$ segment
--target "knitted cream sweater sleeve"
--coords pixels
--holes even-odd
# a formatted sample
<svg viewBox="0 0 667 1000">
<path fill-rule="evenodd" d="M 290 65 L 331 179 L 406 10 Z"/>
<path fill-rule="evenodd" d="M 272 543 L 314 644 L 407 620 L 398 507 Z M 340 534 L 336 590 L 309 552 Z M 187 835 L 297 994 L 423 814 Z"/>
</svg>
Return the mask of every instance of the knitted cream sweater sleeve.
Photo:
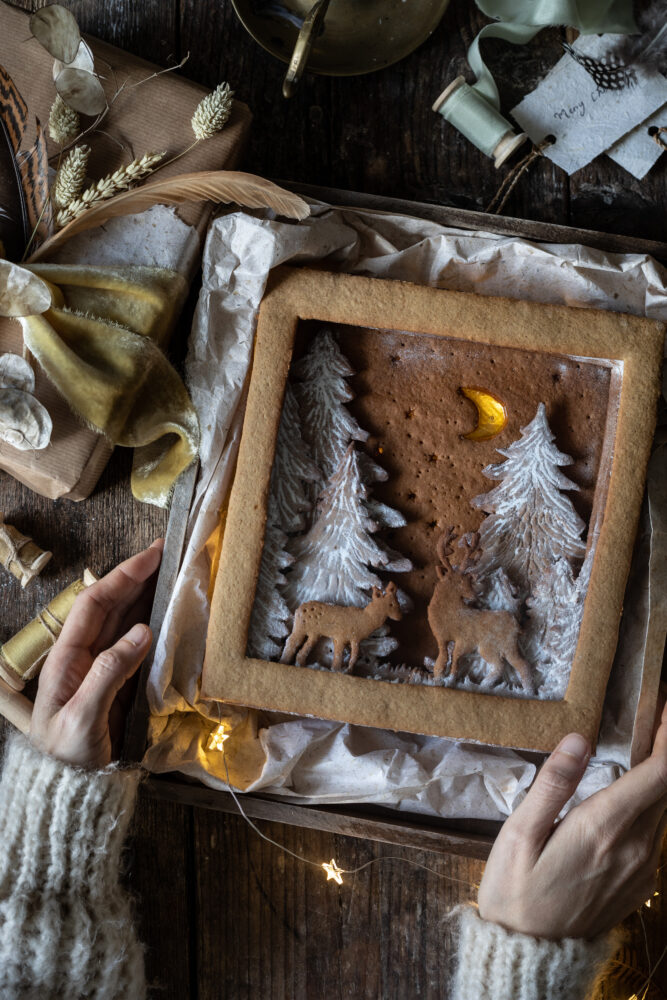
<svg viewBox="0 0 667 1000">
<path fill-rule="evenodd" d="M 113 766 L 94 772 L 67 766 L 35 750 L 23 737 L 14 734 L 8 741 L 0 787 L 0 997 L 4 1000 L 79 1000 L 139 1000 L 145 996 L 143 953 L 133 930 L 129 897 L 119 885 L 120 854 L 135 804 L 139 771 L 122 771 Z"/>
<path fill-rule="evenodd" d="M 577 939 L 566 939 L 554 942 L 507 931 L 499 925 L 482 920 L 473 906 L 461 908 L 458 915 L 458 958 L 452 1000 L 564 1000 L 587 1000 L 596 980 L 619 945 L 620 941 L 618 934 L 604 935 L 590 942 Z"/>
</svg>

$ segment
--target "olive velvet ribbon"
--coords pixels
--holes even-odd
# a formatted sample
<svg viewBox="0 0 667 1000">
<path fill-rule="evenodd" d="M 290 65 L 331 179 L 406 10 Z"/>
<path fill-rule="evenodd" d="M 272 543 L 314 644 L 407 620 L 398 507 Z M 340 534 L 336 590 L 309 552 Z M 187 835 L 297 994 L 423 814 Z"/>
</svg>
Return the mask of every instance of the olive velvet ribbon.
<svg viewBox="0 0 667 1000">
<path fill-rule="evenodd" d="M 199 426 L 197 416 L 185 386 L 163 351 L 187 293 L 187 281 L 175 271 L 158 267 L 64 266 L 56 264 L 33 264 L 28 268 L 49 284 L 52 294 L 52 306 L 43 314 L 21 317 L 25 345 L 72 409 L 88 426 L 104 435 L 112 444 L 135 448 L 131 485 L 134 496 L 140 501 L 167 507 L 176 478 L 195 460 L 199 445 Z"/>
</svg>

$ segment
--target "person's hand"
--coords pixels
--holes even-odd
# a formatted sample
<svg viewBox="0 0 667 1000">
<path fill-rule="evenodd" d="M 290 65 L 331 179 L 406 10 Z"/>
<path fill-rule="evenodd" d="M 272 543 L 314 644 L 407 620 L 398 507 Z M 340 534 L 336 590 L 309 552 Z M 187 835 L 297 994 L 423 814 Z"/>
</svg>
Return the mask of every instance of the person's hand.
<svg viewBox="0 0 667 1000">
<path fill-rule="evenodd" d="M 548 758 L 523 802 L 504 825 L 491 852 L 478 893 L 479 915 L 484 919 L 522 933 L 545 939 L 581 938 L 590 939 L 610 930 L 653 894 L 663 838 L 667 825 L 667 710 L 665 706 L 651 757 L 571 810 L 559 824 L 556 819 L 583 776 L 591 751 L 584 737 L 571 733 Z"/>
<path fill-rule="evenodd" d="M 164 542 L 160 539 L 149 548 L 123 563 L 78 596 L 61 632 L 42 669 L 31 722 L 30 739 L 35 746 L 68 764 L 90 768 L 103 767 L 112 760 L 113 749 L 120 740 L 129 694 L 128 682 L 148 652 L 152 636 L 148 626 L 140 623 L 148 620 L 154 591 L 155 575 L 160 563 Z"/>
</svg>

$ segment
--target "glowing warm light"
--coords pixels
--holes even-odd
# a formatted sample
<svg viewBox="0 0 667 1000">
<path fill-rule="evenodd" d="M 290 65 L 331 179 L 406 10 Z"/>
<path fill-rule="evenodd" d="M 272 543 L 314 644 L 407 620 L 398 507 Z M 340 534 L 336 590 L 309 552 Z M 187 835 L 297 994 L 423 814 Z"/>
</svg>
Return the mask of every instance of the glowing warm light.
<svg viewBox="0 0 667 1000">
<path fill-rule="evenodd" d="M 332 858 L 330 863 L 323 863 L 322 867 L 327 874 L 327 881 L 331 880 L 335 880 L 339 885 L 343 885 L 342 874 L 344 869 L 339 868 L 334 859 Z"/>
<path fill-rule="evenodd" d="M 647 908 L 651 908 L 652 902 L 652 901 L 655 897 L 659 896 L 659 892 L 655 891 L 652 896 L 647 900 L 646 900 L 644 904 Z"/>
<path fill-rule="evenodd" d="M 226 732 L 226 723 L 221 723 L 212 731 L 207 744 L 207 749 L 214 750 L 224 751 L 224 743 L 231 737 Z"/>
</svg>

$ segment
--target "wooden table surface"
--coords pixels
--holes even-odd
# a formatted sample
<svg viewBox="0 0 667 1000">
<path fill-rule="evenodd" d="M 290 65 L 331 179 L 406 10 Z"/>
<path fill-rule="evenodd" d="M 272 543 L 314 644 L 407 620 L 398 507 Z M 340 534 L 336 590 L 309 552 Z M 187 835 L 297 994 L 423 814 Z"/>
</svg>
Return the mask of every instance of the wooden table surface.
<svg viewBox="0 0 667 1000">
<path fill-rule="evenodd" d="M 483 869 L 479 861 L 413 851 L 275 824 L 264 824 L 266 833 L 292 850 L 319 860 L 334 857 L 348 870 L 376 857 L 403 856 L 437 870 L 440 875 L 390 859 L 369 868 L 338 886 L 258 838 L 239 817 L 141 797 L 134 826 L 129 881 L 136 895 L 141 934 L 147 945 L 148 974 L 158 996 L 175 1000 L 355 998 L 401 1000 L 446 998 L 451 974 L 448 913 L 455 904 L 473 898 Z M 237 21 L 230 0 L 66 0 L 86 31 L 167 67 L 191 53 L 183 73 L 211 87 L 226 79 L 255 115 L 245 169 L 277 178 L 484 210 L 507 170 L 500 171 L 429 109 L 435 97 L 465 66 L 465 50 L 484 20 L 470 0 L 453 0 L 434 35 L 408 59 L 378 74 L 354 79 L 306 78 L 291 102 L 279 95 L 284 67 L 257 46 Z M 61 587 L 88 566 L 100 574 L 165 531 L 166 514 L 133 501 L 128 485 L 130 454 L 118 450 L 91 499 L 81 504 L 40 499 L 0 472 L 0 508 L 9 520 L 54 551 L 54 560 L 28 594 L 4 574 L 0 579 L 0 641 L 4 641 Z M 656 239 L 665 239 L 667 157 L 640 183 L 603 156 L 571 178 L 542 158 L 518 184 L 503 211 L 510 215 Z M 510 108 L 561 55 L 561 31 L 552 28 L 523 48 L 490 41 L 485 48 L 506 108 Z M 650 962 L 657 960 L 667 935 L 667 908 L 660 897 L 643 914 Z M 639 918 L 627 921 L 633 937 L 623 960 L 646 970 L 647 957 Z M 643 982 L 628 974 L 604 987 L 604 996 L 629 997 Z M 655 997 L 667 995 L 667 961 L 656 977 Z"/>
</svg>

